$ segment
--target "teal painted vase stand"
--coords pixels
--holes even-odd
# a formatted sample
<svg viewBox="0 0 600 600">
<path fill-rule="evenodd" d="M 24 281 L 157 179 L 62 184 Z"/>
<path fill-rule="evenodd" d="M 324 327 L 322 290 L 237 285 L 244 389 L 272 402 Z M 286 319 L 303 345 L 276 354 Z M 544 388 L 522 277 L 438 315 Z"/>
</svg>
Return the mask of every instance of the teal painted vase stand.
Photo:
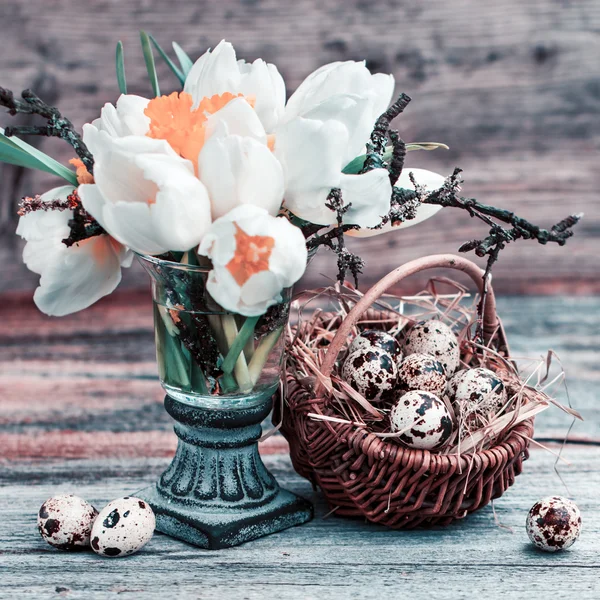
<svg viewBox="0 0 600 600">
<path fill-rule="evenodd" d="M 170 465 L 155 485 L 144 489 L 135 494 L 151 504 L 156 516 L 156 530 L 205 549 L 219 549 L 233 546 L 307 522 L 313 517 L 313 506 L 306 500 L 280 487 L 263 463 L 258 451 L 258 440 L 262 433 L 261 424 L 271 411 L 272 402 L 270 393 L 253 406 L 225 409 L 204 407 L 178 401 L 166 395 L 165 408 L 175 421 L 174 430 L 179 439 L 177 451 Z"/>
</svg>

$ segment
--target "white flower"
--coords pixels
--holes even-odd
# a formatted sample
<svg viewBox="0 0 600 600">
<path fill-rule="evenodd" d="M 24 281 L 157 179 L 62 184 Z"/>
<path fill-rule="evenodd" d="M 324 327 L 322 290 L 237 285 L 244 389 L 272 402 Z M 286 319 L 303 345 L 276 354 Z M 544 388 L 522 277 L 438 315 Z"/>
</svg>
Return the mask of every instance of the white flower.
<svg viewBox="0 0 600 600">
<path fill-rule="evenodd" d="M 84 140 L 95 158 L 94 173 L 95 183 L 80 186 L 79 192 L 84 208 L 118 241 L 139 253 L 150 254 L 160 254 L 169 251 L 185 251 L 198 244 L 211 223 L 210 202 L 204 185 L 195 177 L 192 163 L 179 157 L 167 142 L 140 136 L 112 137 L 104 131 L 99 131 L 92 125 L 84 125 Z"/>
<path fill-rule="evenodd" d="M 374 124 L 390 103 L 395 82 L 391 75 L 371 74 L 363 63 L 349 62 L 327 64 L 307 77 L 288 101 L 280 126 L 276 130 L 275 153 L 282 162 L 286 179 L 285 206 L 297 216 L 317 224 L 330 225 L 336 223 L 336 214 L 325 206 L 331 188 L 341 188 L 343 203 L 353 205 L 344 216 L 345 223 L 371 227 L 380 222 L 382 217 L 389 212 L 391 196 L 391 183 L 386 169 L 375 169 L 364 174 L 343 174 L 342 169 L 355 157 L 363 153 Z"/>
<path fill-rule="evenodd" d="M 221 217 L 237 206 L 248 204 L 265 208 L 272 216 L 277 215 L 281 207 L 284 189 L 284 184 L 282 167 L 267 146 L 250 137 L 244 137 L 237 135 L 229 135 L 224 127 L 221 133 L 214 134 L 205 144 L 199 156 L 198 169 L 199 178 L 207 188 L 211 202 L 213 219 Z"/>
<path fill-rule="evenodd" d="M 307 77 L 291 96 L 286 105 L 284 118 L 286 122 L 297 116 L 305 116 L 311 110 L 334 96 L 351 95 L 367 99 L 369 103 L 369 112 L 372 123 L 386 110 L 390 103 L 394 89 L 394 79 L 392 75 L 380 74 L 371 74 L 363 62 L 347 61 L 345 62 L 335 62 L 322 66 Z"/>
<path fill-rule="evenodd" d="M 278 132 L 276 144 L 276 154 L 282 162 L 286 179 L 286 187 L 284 205 L 295 215 L 309 222 L 324 225 L 336 224 L 336 213 L 326 206 L 328 196 L 332 188 L 340 188 L 345 205 L 352 204 L 344 216 L 344 223 L 370 227 L 376 226 L 389 211 L 392 189 L 387 169 L 375 169 L 361 175 L 348 175 L 342 173 L 350 132 L 344 124 L 335 119 L 321 121 L 299 117 L 282 127 Z"/>
<path fill-rule="evenodd" d="M 129 135 L 147 135 L 149 128 L 150 120 L 144 113 L 149 101 L 148 99 L 134 95 L 122 95 L 117 99 L 116 107 L 109 103 L 105 104 L 101 111 L 101 117 L 91 122 L 98 130 L 105 131 L 113 137 L 123 137 Z"/>
<path fill-rule="evenodd" d="M 410 179 L 410 173 L 412 173 L 417 184 L 423 186 L 427 191 L 431 192 L 437 190 L 444 184 L 445 178 L 441 175 L 424 169 L 414 168 L 405 168 L 401 174 L 395 185 L 401 188 L 414 190 L 414 186 Z M 404 222 L 394 227 L 389 223 L 378 229 L 362 229 L 348 231 L 346 234 L 357 237 L 370 237 L 391 231 L 409 227 L 420 223 L 436 214 L 442 207 L 437 205 L 423 204 L 417 208 L 416 218 Z"/>
<path fill-rule="evenodd" d="M 235 95 L 241 94 L 254 103 L 254 107 L 266 131 L 271 133 L 283 113 L 285 101 L 285 84 L 276 67 L 259 59 L 250 64 L 242 60 L 236 60 L 236 54 L 232 44 L 222 40 L 213 51 L 209 50 L 196 61 L 186 79 L 184 91 L 192 95 L 195 107 L 205 98 L 209 98 L 216 94 L 231 93 Z"/>
<path fill-rule="evenodd" d="M 215 221 L 200 245 L 199 253 L 210 258 L 213 265 L 207 284 L 208 293 L 227 310 L 247 316 L 257 316 L 262 314 L 272 305 L 282 301 L 281 291 L 295 283 L 302 275 L 306 267 L 307 252 L 304 238 L 300 230 L 284 218 L 272 217 L 265 209 L 252 205 L 239 206 Z"/>
<path fill-rule="evenodd" d="M 95 236 L 68 247 L 61 241 L 69 236 L 70 230 L 68 222 L 73 217 L 73 211 L 41 210 L 25 214 L 20 219 L 16 233 L 27 240 L 23 254 L 23 259 L 28 268 L 41 276 L 39 286 L 34 293 L 34 300 L 40 311 L 53 316 L 63 316 L 86 308 L 115 289 L 121 280 L 121 268 L 130 266 L 132 259 L 132 253 L 108 235 Z M 71 186 L 65 186 L 50 190 L 41 196 L 42 201 L 65 200 L 76 189 Z"/>
</svg>

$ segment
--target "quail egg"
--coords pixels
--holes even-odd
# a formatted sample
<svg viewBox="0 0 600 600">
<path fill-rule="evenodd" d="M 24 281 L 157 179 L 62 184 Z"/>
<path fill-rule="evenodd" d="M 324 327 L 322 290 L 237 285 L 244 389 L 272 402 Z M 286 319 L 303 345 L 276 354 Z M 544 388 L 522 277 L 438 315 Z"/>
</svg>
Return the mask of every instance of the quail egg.
<svg viewBox="0 0 600 600">
<path fill-rule="evenodd" d="M 390 412 L 391 432 L 403 432 L 399 440 L 409 447 L 417 449 L 437 450 L 443 447 L 448 441 L 452 433 L 452 419 L 447 407 L 439 397 L 429 391 L 414 390 L 408 392 L 401 397 Z"/>
<path fill-rule="evenodd" d="M 98 515 L 91 532 L 91 546 L 94 552 L 100 555 L 110 557 L 121 557 L 130 555 L 140 550 L 152 538 L 155 527 L 155 515 L 147 502 L 135 497 L 125 497 L 110 502 Z"/>
<path fill-rule="evenodd" d="M 440 396 L 445 392 L 447 383 L 445 370 L 442 364 L 432 356 L 421 354 L 411 354 L 403 360 L 398 370 L 398 380 L 400 389 L 404 391 L 417 390 L 428 391 Z"/>
<path fill-rule="evenodd" d="M 458 385 L 462 380 L 462 379 L 468 371 L 468 369 L 461 369 L 454 374 L 448 381 L 447 386 L 447 394 L 452 401 L 455 397 Z"/>
<path fill-rule="evenodd" d="M 527 533 L 532 543 L 543 551 L 552 552 L 563 550 L 572 546 L 579 537 L 581 530 L 581 517 L 579 509 L 573 501 L 559 496 L 551 496 L 543 499 L 535 504 L 529 511 L 526 522 Z"/>
<path fill-rule="evenodd" d="M 397 366 L 392 356 L 386 351 L 377 347 L 359 349 L 348 355 L 343 364 L 342 371 L 342 378 L 352 387 L 368 400 L 375 402 L 380 401 L 390 394 L 396 385 L 397 371 Z"/>
<path fill-rule="evenodd" d="M 491 370 L 484 368 L 475 368 L 467 371 L 460 379 L 457 383 L 454 398 L 456 403 L 465 403 L 479 412 L 486 414 L 496 414 L 503 408 L 507 401 L 507 393 L 504 385 L 501 379 Z"/>
<path fill-rule="evenodd" d="M 90 545 L 90 535 L 94 521 L 99 512 L 83 498 L 71 494 L 69 495 L 57 495 L 45 501 L 39 510 L 37 522 L 40 534 L 47 543 L 56 548 L 63 550 L 74 550 L 83 548 Z"/>
<path fill-rule="evenodd" d="M 429 320 L 415 325 L 410 331 L 407 337 L 404 348 L 405 355 L 410 355 L 415 353 L 431 355 L 441 362 L 445 369 L 447 376 L 451 376 L 455 372 L 459 365 L 460 353 L 460 349 L 457 337 L 452 331 L 449 326 L 438 320 Z"/>
<path fill-rule="evenodd" d="M 398 364 L 402 361 L 402 352 L 398 341 L 391 334 L 378 330 L 365 330 L 355 337 L 348 350 L 349 355 L 360 349 L 369 349 L 373 347 L 378 347 L 388 352 Z"/>
</svg>

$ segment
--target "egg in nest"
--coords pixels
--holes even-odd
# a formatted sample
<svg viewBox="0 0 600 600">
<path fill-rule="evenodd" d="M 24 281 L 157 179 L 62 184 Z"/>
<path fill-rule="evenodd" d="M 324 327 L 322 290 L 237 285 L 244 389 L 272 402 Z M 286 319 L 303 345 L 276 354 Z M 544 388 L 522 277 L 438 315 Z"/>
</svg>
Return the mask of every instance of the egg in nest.
<svg viewBox="0 0 600 600">
<path fill-rule="evenodd" d="M 397 366 L 392 356 L 386 351 L 378 347 L 360 348 L 347 356 L 342 367 L 342 378 L 354 389 L 368 400 L 374 402 L 379 402 L 390 394 L 396 386 Z"/>
<path fill-rule="evenodd" d="M 466 371 L 460 378 L 456 386 L 454 397 L 455 408 L 461 422 L 461 433 L 471 432 L 485 425 L 488 420 L 499 413 L 504 407 L 507 401 L 507 392 L 501 379 L 491 370 L 484 368 L 477 368 Z"/>
<path fill-rule="evenodd" d="M 367 350 L 373 347 L 377 347 L 386 351 L 393 357 L 397 364 L 400 364 L 402 357 L 401 347 L 395 337 L 388 333 L 380 330 L 366 330 L 356 336 L 349 347 L 348 354 L 351 354 L 359 350 Z"/>
<path fill-rule="evenodd" d="M 447 443 L 451 436 L 453 428 L 452 420 L 449 410 L 440 398 L 431 392 L 414 390 L 404 394 L 397 402 L 390 413 L 391 432 L 404 432 L 399 436 L 399 440 L 409 447 L 416 449 L 437 450 L 442 448 Z"/>
<path fill-rule="evenodd" d="M 429 320 L 414 325 L 407 336 L 404 347 L 405 355 L 416 354 L 426 354 L 432 356 L 442 363 L 446 371 L 447 376 L 451 376 L 455 372 L 459 365 L 460 357 L 460 349 L 458 339 L 449 326 L 438 320 Z"/>
<path fill-rule="evenodd" d="M 581 530 L 581 516 L 577 505 L 569 499 L 557 496 L 552 496 L 537 502 L 529 511 L 526 522 L 527 533 L 532 543 L 543 551 L 552 552 L 563 550 L 572 546 L 579 537 Z"/>
<path fill-rule="evenodd" d="M 454 400 L 456 393 L 458 385 L 469 370 L 470 369 L 461 369 L 454 374 L 447 382 L 447 393 L 450 399 Z"/>
<path fill-rule="evenodd" d="M 403 360 L 398 370 L 398 377 L 399 389 L 403 391 L 417 390 L 428 391 L 440 396 L 445 392 L 447 384 L 445 369 L 441 363 L 433 357 L 429 355 L 419 354 L 411 354 Z"/>
</svg>

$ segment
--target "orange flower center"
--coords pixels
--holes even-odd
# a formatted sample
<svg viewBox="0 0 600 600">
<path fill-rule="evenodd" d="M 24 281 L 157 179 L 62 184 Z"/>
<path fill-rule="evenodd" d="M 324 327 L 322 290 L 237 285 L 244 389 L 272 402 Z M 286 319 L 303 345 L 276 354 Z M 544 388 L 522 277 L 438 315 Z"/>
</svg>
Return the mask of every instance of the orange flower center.
<svg viewBox="0 0 600 600">
<path fill-rule="evenodd" d="M 77 158 L 72 158 L 74 159 L 69 160 L 69 164 L 73 165 L 76 170 L 76 177 L 79 184 L 94 184 L 94 177 L 88 171 L 82 160 Z"/>
<path fill-rule="evenodd" d="M 235 252 L 233 257 L 226 266 L 229 271 L 239 286 L 243 286 L 250 278 L 253 275 L 269 269 L 269 261 L 275 242 L 274 238 L 269 236 L 253 236 L 249 235 L 234 223 L 236 230 L 235 236 L 236 244 Z"/>
<path fill-rule="evenodd" d="M 185 92 L 173 92 L 172 94 L 153 98 L 148 104 L 144 113 L 150 120 L 149 130 L 147 135 L 152 138 L 166 140 L 174 150 L 184 158 L 188 159 L 192 162 L 197 173 L 198 156 L 204 144 L 205 138 L 205 126 L 207 119 L 207 114 L 213 114 L 222 108 L 233 99 L 242 95 L 237 96 L 228 92 L 210 97 L 203 98 L 197 108 L 193 108 L 193 99 L 191 95 Z"/>
</svg>

